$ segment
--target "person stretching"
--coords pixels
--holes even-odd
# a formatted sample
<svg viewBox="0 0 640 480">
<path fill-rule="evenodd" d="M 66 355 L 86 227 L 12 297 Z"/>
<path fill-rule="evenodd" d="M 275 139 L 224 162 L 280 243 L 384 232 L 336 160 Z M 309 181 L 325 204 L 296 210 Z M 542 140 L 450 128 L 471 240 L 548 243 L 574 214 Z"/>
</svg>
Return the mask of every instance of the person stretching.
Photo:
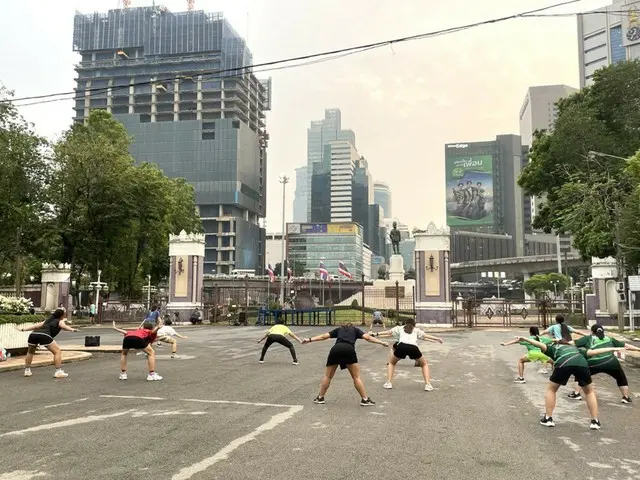
<svg viewBox="0 0 640 480">
<path fill-rule="evenodd" d="M 600 373 L 604 373 L 615 379 L 618 387 L 622 395 L 621 403 L 626 404 L 632 403 L 629 391 L 628 381 L 625 373 L 618 359 L 614 354 L 612 348 L 618 349 L 623 347 L 627 350 L 632 350 L 639 351 L 640 348 L 634 346 L 605 335 L 604 328 L 598 324 L 594 324 L 591 328 L 592 334 L 581 338 L 575 341 L 576 347 L 584 349 L 592 376 Z M 572 399 L 582 400 L 581 390 L 578 386 L 568 397 Z"/>
<path fill-rule="evenodd" d="M 548 335 L 553 338 L 557 340 L 563 339 L 562 338 L 561 326 L 564 325 L 568 330 L 570 334 L 574 334 L 577 336 L 584 336 L 581 332 L 577 331 L 572 327 L 564 324 L 565 318 L 563 314 L 559 314 L 555 316 L 556 323 L 543 331 L 540 335 Z"/>
<path fill-rule="evenodd" d="M 169 318 L 159 329 L 157 333 L 158 339 L 157 337 L 158 344 L 162 343 L 166 343 L 171 345 L 171 358 L 180 358 L 177 354 L 177 340 L 173 337 L 177 337 L 181 339 L 187 339 L 189 338 L 178 333 L 171 326 L 172 322 Z"/>
<path fill-rule="evenodd" d="M 303 343 L 308 343 L 326 340 L 330 338 L 337 340 L 331 349 L 327 357 L 325 374 L 322 380 L 318 396 L 314 399 L 314 403 L 319 404 L 325 404 L 325 395 L 329 388 L 331 381 L 335 374 L 339 365 L 342 370 L 348 369 L 353 381 L 355 387 L 361 397 L 360 406 L 375 406 L 375 403 L 367 396 L 364 385 L 360 376 L 360 371 L 355 346 L 356 341 L 361 338 L 371 343 L 375 343 L 387 347 L 389 345 L 365 333 L 360 329 L 349 323 L 334 329 L 327 333 L 317 336 L 303 339 Z"/>
<path fill-rule="evenodd" d="M 54 340 L 61 330 L 73 332 L 77 332 L 78 329 L 69 327 L 66 323 L 65 310 L 60 308 L 55 310 L 51 316 L 46 320 L 29 327 L 22 327 L 19 331 L 32 331 L 27 339 L 28 349 L 25 359 L 25 364 L 24 377 L 32 377 L 31 365 L 38 346 L 43 346 L 53 354 L 54 364 L 56 370 L 53 377 L 57 379 L 69 377 L 62 368 L 62 352 L 59 346 Z"/>
<path fill-rule="evenodd" d="M 121 372 L 119 378 L 121 380 L 127 380 L 127 356 L 130 350 L 140 350 L 146 353 L 149 372 L 147 377 L 147 381 L 159 381 L 163 378 L 155 372 L 155 352 L 151 346 L 157 335 L 158 330 L 162 325 L 163 321 L 159 318 L 157 326 L 150 322 L 144 322 L 142 328 L 128 331 L 116 327 L 115 320 L 113 323 L 113 328 L 124 335 L 122 346 L 120 365 Z"/>
<path fill-rule="evenodd" d="M 443 343 L 443 339 L 425 334 L 422 330 L 416 328 L 414 319 L 407 319 L 404 326 L 397 326 L 390 330 L 373 334 L 374 337 L 381 337 L 393 336 L 399 339 L 393 350 L 387 366 L 387 381 L 383 386 L 384 389 L 392 389 L 392 380 L 397 362 L 408 357 L 412 360 L 418 362 L 421 368 L 425 384 L 424 391 L 433 391 L 433 387 L 430 382 L 429 366 L 418 345 L 418 339 Z"/>
<path fill-rule="evenodd" d="M 273 343 L 277 343 L 289 349 L 293 360 L 293 365 L 299 365 L 295 349 L 290 340 L 285 337 L 290 336 L 300 343 L 303 341 L 285 325 L 282 319 L 278 318 L 275 323 L 276 323 L 261 339 L 257 341 L 258 344 L 262 342 L 266 339 L 266 342 L 262 350 L 259 363 L 263 364 L 266 353 L 269 348 Z"/>
<path fill-rule="evenodd" d="M 547 387 L 545 397 L 545 413 L 539 424 L 544 426 L 554 427 L 553 413 L 556 403 L 558 389 L 566 384 L 572 375 L 583 389 L 587 405 L 591 416 L 590 428 L 597 431 L 602 427 L 598 417 L 598 404 L 587 361 L 581 352 L 575 345 L 571 345 L 571 335 L 567 326 L 562 323 L 560 327 L 562 338 L 555 343 L 547 345 L 530 338 L 517 337 L 519 341 L 527 342 L 537 347 L 554 361 L 555 367 Z"/>
<path fill-rule="evenodd" d="M 514 381 L 514 383 L 524 384 L 526 381 L 524 377 L 524 369 L 525 363 L 534 362 L 540 362 L 543 366 L 539 373 L 547 374 L 548 372 L 544 367 L 545 364 L 549 364 L 549 366 L 553 367 L 553 361 L 537 347 L 527 342 L 522 342 L 516 339 L 510 341 L 501 343 L 502 346 L 507 346 L 515 344 L 519 344 L 525 346 L 527 349 L 527 353 L 520 358 L 517 363 L 518 375 Z M 529 329 L 530 336 L 529 338 L 548 345 L 554 342 L 550 337 L 540 337 L 539 328 L 534 326 Z"/>
</svg>

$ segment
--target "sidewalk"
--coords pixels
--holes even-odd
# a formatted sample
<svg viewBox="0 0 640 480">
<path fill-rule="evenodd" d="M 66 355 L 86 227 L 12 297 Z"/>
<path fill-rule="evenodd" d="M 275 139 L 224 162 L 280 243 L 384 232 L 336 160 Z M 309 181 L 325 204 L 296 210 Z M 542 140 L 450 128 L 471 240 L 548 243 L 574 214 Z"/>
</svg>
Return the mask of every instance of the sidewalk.
<svg viewBox="0 0 640 480">
<path fill-rule="evenodd" d="M 67 345 L 61 344 L 60 347 L 63 352 L 70 352 L 68 353 L 77 352 L 86 352 L 109 353 L 120 353 L 122 349 L 121 345 L 102 345 L 98 347 L 86 347 L 80 344 L 74 345 Z"/>
<path fill-rule="evenodd" d="M 14 357 L 4 362 L 0 362 L 0 372 L 3 372 L 15 370 L 19 370 L 24 368 L 24 356 Z M 81 361 L 90 359 L 92 355 L 86 352 L 72 351 L 70 352 L 63 352 L 63 364 Z M 53 365 L 53 355 L 47 351 L 48 352 L 37 352 L 32 363 L 32 368 L 43 366 Z"/>
</svg>

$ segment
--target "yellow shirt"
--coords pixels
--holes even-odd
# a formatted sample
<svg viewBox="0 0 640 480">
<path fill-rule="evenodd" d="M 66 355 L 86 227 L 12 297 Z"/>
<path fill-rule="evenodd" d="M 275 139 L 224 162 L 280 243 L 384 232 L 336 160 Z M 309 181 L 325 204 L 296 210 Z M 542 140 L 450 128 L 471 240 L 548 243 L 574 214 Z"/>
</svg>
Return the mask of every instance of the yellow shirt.
<svg viewBox="0 0 640 480">
<path fill-rule="evenodd" d="M 291 333 L 291 330 L 286 326 L 282 324 L 276 324 L 269 330 L 269 334 L 274 334 L 281 335 L 285 336 Z"/>
</svg>

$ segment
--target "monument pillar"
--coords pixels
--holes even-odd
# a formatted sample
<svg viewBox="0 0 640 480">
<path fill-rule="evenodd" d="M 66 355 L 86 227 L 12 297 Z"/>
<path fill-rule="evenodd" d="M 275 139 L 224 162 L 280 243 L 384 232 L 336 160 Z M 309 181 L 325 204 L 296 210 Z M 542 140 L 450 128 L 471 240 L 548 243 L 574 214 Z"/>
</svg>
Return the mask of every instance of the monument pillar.
<svg viewBox="0 0 640 480">
<path fill-rule="evenodd" d="M 191 313 L 196 308 L 202 308 L 202 296 L 205 248 L 205 238 L 203 234 L 186 233 L 183 229 L 179 235 L 169 235 L 170 272 L 169 281 L 169 295 L 167 309 L 169 314 L 179 313 L 181 322 L 188 321 Z"/>
<path fill-rule="evenodd" d="M 71 265 L 67 264 L 55 264 L 43 263 L 41 274 L 41 295 L 40 310 L 49 312 L 53 312 L 61 303 L 68 313 L 72 308 L 72 299 L 70 293 L 70 289 L 71 283 L 70 279 L 71 275 Z"/>
<path fill-rule="evenodd" d="M 606 326 L 612 326 L 617 324 L 618 302 L 617 281 L 618 273 L 618 269 L 616 261 L 614 257 L 600 258 L 592 257 L 592 262 L 591 271 L 593 282 L 593 291 L 595 295 L 595 318 L 590 320 L 594 320 Z"/>
<path fill-rule="evenodd" d="M 439 228 L 431 221 L 426 230 L 416 232 L 414 236 L 416 243 L 415 247 L 416 295 L 416 323 L 448 327 L 452 327 L 453 302 L 451 295 L 451 280 L 449 255 L 450 251 L 450 232 L 448 227 Z"/>
</svg>

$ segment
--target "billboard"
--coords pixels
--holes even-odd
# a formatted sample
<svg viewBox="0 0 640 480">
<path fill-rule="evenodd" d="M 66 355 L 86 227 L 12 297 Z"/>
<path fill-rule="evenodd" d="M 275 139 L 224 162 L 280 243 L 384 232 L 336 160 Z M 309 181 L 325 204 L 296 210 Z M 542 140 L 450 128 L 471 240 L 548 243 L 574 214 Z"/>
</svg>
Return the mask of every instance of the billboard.
<svg viewBox="0 0 640 480">
<path fill-rule="evenodd" d="M 300 224 L 300 234 L 323 234 L 327 233 L 327 224 Z"/>
<path fill-rule="evenodd" d="M 622 15 L 622 24 L 623 46 L 627 47 L 636 44 L 640 42 L 640 2 L 636 1 L 637 2 L 629 2 L 628 4 L 621 7 L 624 13 Z"/>
<path fill-rule="evenodd" d="M 446 203 L 447 225 L 453 227 L 480 226 L 493 224 L 494 220 L 493 185 L 493 155 L 467 155 L 467 156 L 446 157 Z"/>
<path fill-rule="evenodd" d="M 352 223 L 331 223 L 327 225 L 327 229 L 328 233 L 333 234 L 356 234 L 357 232 L 356 228 L 356 224 Z"/>
</svg>

